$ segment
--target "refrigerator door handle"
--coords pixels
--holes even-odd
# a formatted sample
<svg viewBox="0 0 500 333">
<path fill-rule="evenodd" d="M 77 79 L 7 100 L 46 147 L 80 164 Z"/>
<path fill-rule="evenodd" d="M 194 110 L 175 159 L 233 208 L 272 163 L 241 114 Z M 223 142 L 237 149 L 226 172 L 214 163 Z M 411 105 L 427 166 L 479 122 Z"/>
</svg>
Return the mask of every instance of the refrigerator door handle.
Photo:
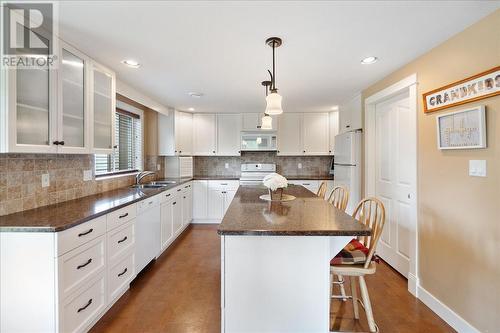
<svg viewBox="0 0 500 333">
<path fill-rule="evenodd" d="M 334 166 L 356 166 L 356 164 L 346 164 L 338 163 L 334 163 Z"/>
</svg>

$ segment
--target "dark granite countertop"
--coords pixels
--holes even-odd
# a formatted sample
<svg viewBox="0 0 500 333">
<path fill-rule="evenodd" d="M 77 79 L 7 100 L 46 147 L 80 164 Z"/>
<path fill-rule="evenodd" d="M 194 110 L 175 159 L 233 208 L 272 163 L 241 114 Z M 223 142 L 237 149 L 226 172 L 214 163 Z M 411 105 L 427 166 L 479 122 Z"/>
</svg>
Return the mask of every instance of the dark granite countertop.
<svg viewBox="0 0 500 333">
<path fill-rule="evenodd" d="M 292 176 L 282 175 L 289 180 L 333 180 L 335 176 L 331 175 L 313 176 L 303 176 L 299 175 L 299 176 L 294 175 Z"/>
<path fill-rule="evenodd" d="M 264 186 L 240 186 L 218 229 L 218 233 L 222 235 L 255 235 L 286 236 L 342 236 L 371 235 L 370 229 L 353 218 L 301 186 L 295 185 L 289 185 L 283 192 L 296 196 L 296 200 L 285 202 L 270 202 L 262 200 L 259 196 L 268 192 Z"/>
<path fill-rule="evenodd" d="M 176 183 L 161 188 L 151 189 L 137 189 L 126 187 L 76 199 L 52 205 L 37 208 L 8 215 L 0 216 L 0 232 L 56 232 L 64 230 L 106 214 L 130 204 L 134 203 L 168 190 L 187 182 L 192 178 L 169 178 L 169 180 L 175 180 Z"/>
</svg>

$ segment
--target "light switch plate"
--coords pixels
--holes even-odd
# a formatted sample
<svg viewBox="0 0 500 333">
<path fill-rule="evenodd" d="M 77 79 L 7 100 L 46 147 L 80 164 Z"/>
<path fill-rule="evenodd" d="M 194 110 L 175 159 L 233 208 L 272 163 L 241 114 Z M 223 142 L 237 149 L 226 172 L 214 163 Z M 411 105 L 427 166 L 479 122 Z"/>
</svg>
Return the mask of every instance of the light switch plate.
<svg viewBox="0 0 500 333">
<path fill-rule="evenodd" d="M 47 187 L 50 186 L 50 176 L 47 172 L 47 174 L 42 174 L 41 178 L 42 184 L 41 186 L 43 187 Z"/>
<path fill-rule="evenodd" d="M 92 180 L 92 170 L 90 169 L 88 170 L 84 170 L 83 173 L 83 181 L 88 181 Z"/>
<path fill-rule="evenodd" d="M 487 173 L 486 160 L 469 160 L 469 176 L 478 177 L 486 177 Z"/>
<path fill-rule="evenodd" d="M 229 164 L 227 163 L 225 163 L 225 169 L 228 169 L 229 168 Z"/>
<path fill-rule="evenodd" d="M 160 171 L 161 169 L 161 164 L 157 164 L 157 171 Z"/>
<path fill-rule="evenodd" d="M 298 163 L 298 167 L 297 165 L 298 169 L 302 169 L 302 163 Z"/>
</svg>

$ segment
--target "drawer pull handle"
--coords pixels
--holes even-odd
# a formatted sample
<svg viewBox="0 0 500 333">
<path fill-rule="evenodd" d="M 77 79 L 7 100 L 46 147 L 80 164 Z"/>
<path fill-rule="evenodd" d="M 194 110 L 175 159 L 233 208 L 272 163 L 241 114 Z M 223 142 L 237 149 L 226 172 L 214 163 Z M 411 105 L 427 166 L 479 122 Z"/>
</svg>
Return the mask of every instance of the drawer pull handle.
<svg viewBox="0 0 500 333">
<path fill-rule="evenodd" d="M 87 266 L 88 265 L 92 262 L 92 260 L 90 257 L 87 262 L 84 264 L 79 265 L 78 264 L 77 269 L 80 269 Z"/>
<path fill-rule="evenodd" d="M 219 185 L 228 185 L 228 183 L 222 183 Z"/>
<path fill-rule="evenodd" d="M 301 185 L 306 185 L 306 186 L 311 184 L 309 183 L 304 183 Z"/>
<path fill-rule="evenodd" d="M 86 305 L 82 307 L 77 310 L 77 313 L 79 313 L 89 307 L 92 303 L 92 299 L 89 299 L 89 300 Z"/>
<path fill-rule="evenodd" d="M 126 267 L 122 272 L 117 275 L 119 277 L 123 275 L 127 272 L 128 269 Z"/>
<path fill-rule="evenodd" d="M 171 203 L 174 205 L 176 205 L 176 202 Z"/>
<path fill-rule="evenodd" d="M 164 196 L 168 197 L 172 194 L 167 194 Z"/>
<path fill-rule="evenodd" d="M 182 190 L 181 189 L 177 189 L 178 192 Z"/>
<path fill-rule="evenodd" d="M 186 196 L 183 196 L 183 199 L 186 199 Z"/>
<path fill-rule="evenodd" d="M 89 229 L 88 231 L 81 233 L 78 234 L 78 237 L 84 236 L 91 233 L 92 231 L 93 233 L 93 228 Z"/>
<path fill-rule="evenodd" d="M 122 239 L 117 241 L 118 244 L 123 242 L 127 240 L 129 238 L 126 236 Z"/>
<path fill-rule="evenodd" d="M 130 213 L 126 213 L 124 214 L 119 216 L 120 219 L 123 218 L 127 217 L 129 214 Z"/>
<path fill-rule="evenodd" d="M 184 188 L 189 188 L 189 186 L 185 186 Z"/>
</svg>

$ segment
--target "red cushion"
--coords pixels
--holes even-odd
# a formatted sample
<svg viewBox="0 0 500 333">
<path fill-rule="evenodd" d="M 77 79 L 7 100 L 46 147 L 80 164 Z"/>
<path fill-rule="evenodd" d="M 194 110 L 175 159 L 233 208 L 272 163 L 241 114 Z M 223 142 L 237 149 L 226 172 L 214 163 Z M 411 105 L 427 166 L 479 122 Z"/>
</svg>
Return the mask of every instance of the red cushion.
<svg viewBox="0 0 500 333">
<path fill-rule="evenodd" d="M 353 264 L 364 264 L 369 253 L 369 249 L 356 239 L 352 239 L 330 262 L 330 265 Z M 372 261 L 378 262 L 378 257 L 374 256 L 372 257 Z"/>
</svg>

